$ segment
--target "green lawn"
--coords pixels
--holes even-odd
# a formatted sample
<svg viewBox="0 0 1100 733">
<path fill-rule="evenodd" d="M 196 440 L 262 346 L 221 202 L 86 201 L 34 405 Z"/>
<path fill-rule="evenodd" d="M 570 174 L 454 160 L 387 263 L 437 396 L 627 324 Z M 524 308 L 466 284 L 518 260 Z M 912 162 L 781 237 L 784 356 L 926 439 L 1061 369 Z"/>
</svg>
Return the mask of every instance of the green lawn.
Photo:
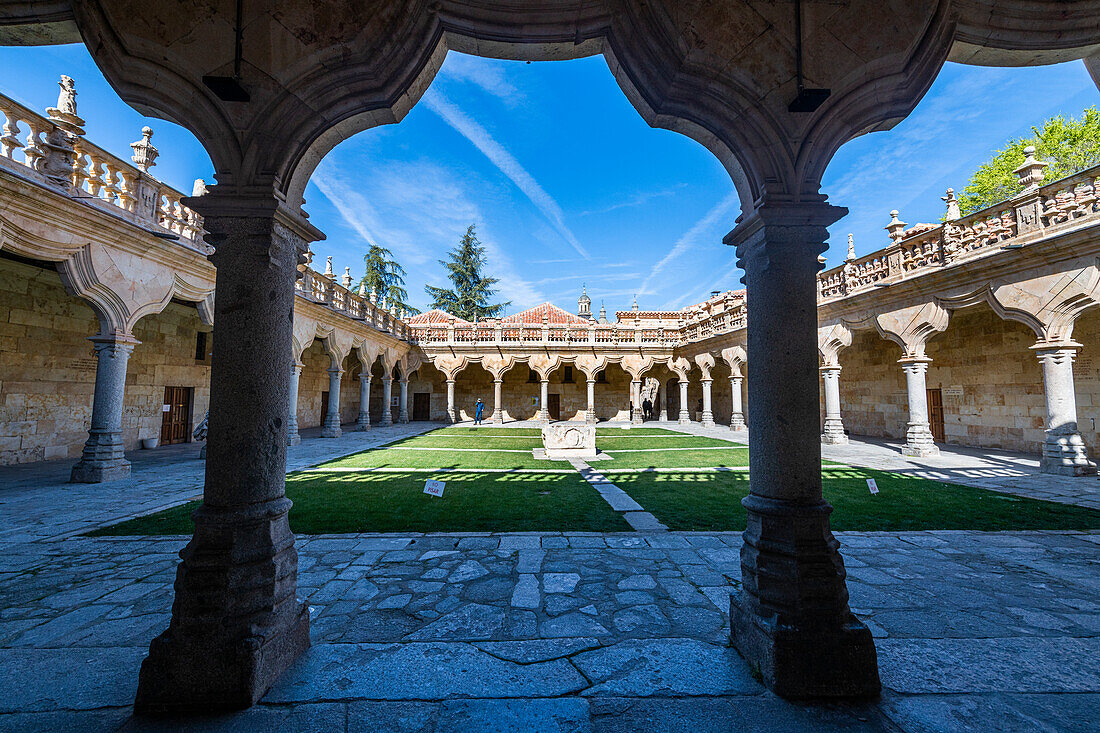
<svg viewBox="0 0 1100 733">
<path fill-rule="evenodd" d="M 661 428 L 644 427 L 627 429 L 621 428 L 597 427 L 596 430 L 597 437 L 604 436 L 635 435 L 686 435 L 685 433 Z"/>
<path fill-rule="evenodd" d="M 655 468 L 679 468 L 742 467 L 748 465 L 748 447 L 743 446 L 727 449 L 705 450 L 685 450 L 642 452 L 624 452 L 606 451 L 613 459 L 593 464 L 600 470 Z"/>
<path fill-rule="evenodd" d="M 823 494 L 834 509 L 830 519 L 833 531 L 899 531 L 941 529 L 964 529 L 984 531 L 1046 529 L 1100 529 L 1100 511 L 1013 496 L 976 488 L 934 481 L 868 469 L 837 466 L 823 468 Z M 610 474 L 611 480 L 673 530 L 720 531 L 742 531 L 745 527 L 745 511 L 740 502 L 748 493 L 748 472 L 689 472 L 667 473 Z M 867 478 L 874 478 L 880 491 L 877 496 L 870 493 L 866 483 Z"/>
<path fill-rule="evenodd" d="M 725 447 L 732 448 L 743 447 L 743 444 L 708 437 L 686 436 L 657 437 L 651 436 L 632 436 L 625 434 L 620 436 L 608 437 L 597 436 L 596 442 L 597 448 L 608 451 L 650 449 L 709 447 Z"/>
<path fill-rule="evenodd" d="M 376 449 L 351 455 L 322 464 L 320 467 L 397 468 L 424 469 L 429 470 L 438 468 L 467 469 L 572 469 L 571 463 L 565 461 L 543 460 L 534 459 L 529 452 L 517 453 L 498 451 L 429 451 Z"/>
<path fill-rule="evenodd" d="M 577 474 L 434 474 L 430 472 L 328 474 L 298 473 L 287 477 L 287 495 L 294 503 L 289 517 L 292 531 L 303 534 L 405 531 L 442 532 L 496 531 L 630 531 L 629 525 Z M 92 536 L 129 535 L 186 535 L 194 532 L 190 515 L 199 503 L 194 502 L 92 532 Z M 423 493 L 424 482 L 430 477 L 447 482 L 443 497 L 437 498 Z"/>
<path fill-rule="evenodd" d="M 542 442 L 540 438 L 535 436 L 472 436 L 440 435 L 436 433 L 432 433 L 424 435 L 407 438 L 389 443 L 386 447 L 456 448 L 475 449 L 531 450 L 542 447 Z"/>
<path fill-rule="evenodd" d="M 425 434 L 436 436 L 440 435 L 481 436 L 533 436 L 537 437 L 541 435 L 541 430 L 537 428 L 512 428 L 490 427 L 449 427 L 438 429 Z"/>
</svg>

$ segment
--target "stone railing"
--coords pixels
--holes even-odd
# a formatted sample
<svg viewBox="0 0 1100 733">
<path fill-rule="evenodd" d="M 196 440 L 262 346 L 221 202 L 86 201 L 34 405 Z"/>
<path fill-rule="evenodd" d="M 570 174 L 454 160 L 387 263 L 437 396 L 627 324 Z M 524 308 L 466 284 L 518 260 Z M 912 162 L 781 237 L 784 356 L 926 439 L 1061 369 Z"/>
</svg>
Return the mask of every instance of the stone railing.
<svg viewBox="0 0 1100 733">
<path fill-rule="evenodd" d="M 319 273 L 307 266 L 299 267 L 302 276 L 296 281 L 295 288 L 298 295 L 314 302 L 325 305 L 353 319 L 363 322 L 380 331 L 388 332 L 400 339 L 408 341 L 413 340 L 412 328 L 392 309 L 388 309 L 367 295 L 358 293 L 338 283 L 332 275 Z"/>
<path fill-rule="evenodd" d="M 820 276 L 820 300 L 833 300 L 929 272 L 933 270 L 1008 249 L 1016 249 L 1067 229 L 1100 222 L 1100 165 L 1042 186 L 1035 185 L 1042 180 L 1041 169 L 1044 164 L 1030 156 L 1018 172 L 1022 183 L 1030 183 L 1014 198 L 966 216 L 957 216 L 957 204 L 951 190 L 945 198 L 949 208 L 948 219 L 941 225 L 920 225 L 907 231 L 895 212 L 887 228 L 895 242 L 887 247 L 862 257 L 850 257 L 840 266 L 824 271 Z"/>
<path fill-rule="evenodd" d="M 594 323 L 586 325 L 517 324 L 505 323 L 495 319 L 489 319 L 475 324 L 447 323 L 417 324 L 410 327 L 414 339 L 423 346 L 463 346 L 475 344 L 506 347 L 523 345 L 558 346 L 618 347 L 629 346 L 664 347 L 676 345 L 680 340 L 679 329 L 647 327 L 641 324 L 606 324 Z"/>
<path fill-rule="evenodd" d="M 158 228 L 153 233 L 173 239 L 177 238 L 204 251 L 210 251 L 203 241 L 202 219 L 197 213 L 182 204 L 183 194 L 151 176 L 148 172 L 158 154 L 149 141 L 153 131 L 145 127 L 142 140 L 133 144 L 137 166 L 115 156 L 87 140 L 82 129 L 83 121 L 75 113 L 75 91 L 70 80 L 64 77 L 59 108 L 47 110 L 49 117 L 45 117 L 0 94 L 0 112 L 4 119 L 0 141 L 0 166 L 62 189 L 73 198 L 115 214 L 119 214 L 141 226 L 153 225 Z"/>
</svg>

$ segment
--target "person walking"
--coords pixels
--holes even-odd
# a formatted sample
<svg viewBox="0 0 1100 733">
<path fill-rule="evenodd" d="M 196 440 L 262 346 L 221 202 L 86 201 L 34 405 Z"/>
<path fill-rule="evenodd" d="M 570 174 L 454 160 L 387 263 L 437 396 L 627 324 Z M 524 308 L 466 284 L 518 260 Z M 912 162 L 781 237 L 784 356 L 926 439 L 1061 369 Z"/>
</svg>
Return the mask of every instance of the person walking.
<svg viewBox="0 0 1100 733">
<path fill-rule="evenodd" d="M 482 423 L 484 408 L 485 406 L 482 400 L 479 397 L 476 402 L 475 408 L 475 412 L 474 421 L 475 425 Z"/>
</svg>

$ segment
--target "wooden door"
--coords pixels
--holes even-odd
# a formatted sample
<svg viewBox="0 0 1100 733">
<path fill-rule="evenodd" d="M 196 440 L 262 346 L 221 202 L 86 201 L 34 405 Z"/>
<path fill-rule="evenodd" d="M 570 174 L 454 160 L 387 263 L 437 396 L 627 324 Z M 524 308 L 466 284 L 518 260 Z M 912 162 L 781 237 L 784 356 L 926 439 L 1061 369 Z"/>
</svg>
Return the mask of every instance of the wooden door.
<svg viewBox="0 0 1100 733">
<path fill-rule="evenodd" d="M 191 417 L 193 388 L 187 387 L 165 387 L 164 401 L 162 411 L 162 427 L 160 441 L 161 445 L 189 442 L 191 438 Z"/>
<path fill-rule="evenodd" d="M 944 415 L 942 392 L 940 388 L 927 388 L 928 413 L 931 433 L 935 442 L 940 443 L 945 442 Z"/>
<path fill-rule="evenodd" d="M 319 426 L 323 426 L 328 413 L 329 395 L 329 391 L 323 391 L 321 395 L 321 406 Z"/>
<path fill-rule="evenodd" d="M 547 407 L 550 419 L 553 420 L 560 420 L 560 394 L 548 394 L 548 403 Z"/>
<path fill-rule="evenodd" d="M 430 421 L 430 393 L 413 393 L 412 415 L 411 419 L 414 421 Z"/>
</svg>

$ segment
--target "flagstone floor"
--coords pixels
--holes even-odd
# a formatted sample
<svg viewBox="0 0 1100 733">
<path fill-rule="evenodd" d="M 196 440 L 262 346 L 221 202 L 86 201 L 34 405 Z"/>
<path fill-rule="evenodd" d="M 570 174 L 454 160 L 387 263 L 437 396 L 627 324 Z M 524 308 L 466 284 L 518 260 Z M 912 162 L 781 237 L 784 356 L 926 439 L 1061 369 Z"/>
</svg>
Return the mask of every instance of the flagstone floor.
<svg viewBox="0 0 1100 733">
<path fill-rule="evenodd" d="M 77 535 L 92 527 L 192 498 L 201 490 L 201 465 L 189 451 L 141 457 L 129 482 L 95 486 L 67 486 L 61 466 L 2 470 L 0 485 L 0 730 L 29 730 L 590 731 L 961 731 L 966 730 L 1087 731 L 1100 715 L 1100 532 L 979 532 L 838 533 L 848 571 L 851 606 L 875 633 L 884 692 L 878 702 L 795 706 L 766 692 L 728 642 L 728 596 L 740 587 L 739 534 L 660 532 L 300 536 L 299 595 L 310 604 L 313 646 L 254 710 L 190 722 L 132 719 L 130 705 L 148 642 L 168 624 L 177 554 L 186 538 L 85 538 Z M 414 424 L 349 435 L 335 441 L 309 437 L 291 452 L 291 467 L 301 467 L 435 426 Z M 888 463 L 888 447 L 859 444 L 843 449 Z M 986 467 L 908 465 L 911 470 L 982 470 Z M 1087 497 L 1089 489 L 1057 489 Z"/>
</svg>

